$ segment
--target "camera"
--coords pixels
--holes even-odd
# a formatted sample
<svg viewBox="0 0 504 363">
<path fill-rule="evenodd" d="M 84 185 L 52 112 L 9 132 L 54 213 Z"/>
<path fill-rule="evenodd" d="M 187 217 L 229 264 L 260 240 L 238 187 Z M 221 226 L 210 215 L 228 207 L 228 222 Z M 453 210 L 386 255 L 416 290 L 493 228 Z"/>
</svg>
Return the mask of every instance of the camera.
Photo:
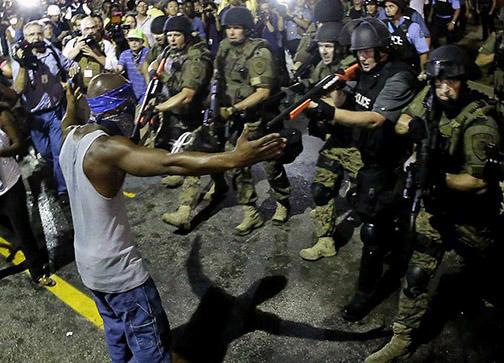
<svg viewBox="0 0 504 363">
<path fill-rule="evenodd" d="M 22 67 L 33 70 L 37 69 L 38 63 L 38 58 L 32 53 L 33 49 L 38 49 L 45 52 L 46 47 L 46 43 L 42 41 L 31 43 L 25 40 L 21 40 L 16 43 L 15 50 L 13 57 Z M 17 51 L 22 49 L 23 53 L 21 59 L 17 55 Z"/>
</svg>

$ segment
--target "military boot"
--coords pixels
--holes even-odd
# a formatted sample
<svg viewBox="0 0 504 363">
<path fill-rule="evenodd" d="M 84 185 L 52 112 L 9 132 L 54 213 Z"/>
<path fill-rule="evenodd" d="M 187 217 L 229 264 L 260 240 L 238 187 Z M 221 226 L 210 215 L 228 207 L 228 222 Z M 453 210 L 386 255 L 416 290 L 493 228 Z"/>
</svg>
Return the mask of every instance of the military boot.
<svg viewBox="0 0 504 363">
<path fill-rule="evenodd" d="M 242 236 L 246 235 L 250 233 L 255 229 L 261 227 L 264 223 L 263 218 L 258 210 L 255 205 L 243 205 L 244 216 L 243 221 L 237 226 L 235 228 L 234 234 Z"/>
<path fill-rule="evenodd" d="M 390 341 L 383 348 L 367 357 L 364 363 L 388 363 L 394 361 L 403 361 L 409 358 L 412 352 L 410 351 L 411 341 L 411 329 L 399 323 L 394 323 L 393 328 L 394 334 Z"/>
<path fill-rule="evenodd" d="M 169 175 L 163 178 L 162 177 L 161 183 L 165 186 L 169 188 L 176 188 L 182 185 L 184 180 L 185 179 L 181 176 L 177 175 Z"/>
<path fill-rule="evenodd" d="M 288 220 L 290 212 L 290 205 L 288 201 L 284 201 L 286 202 L 276 202 L 276 209 L 274 214 L 272 218 L 272 223 L 276 225 L 280 225 L 285 223 Z"/>
<path fill-rule="evenodd" d="M 369 314 L 373 307 L 372 294 L 368 294 L 358 291 L 357 291 L 349 303 L 343 309 L 342 313 L 342 317 L 347 321 L 352 322 L 359 321 Z"/>
<path fill-rule="evenodd" d="M 190 224 L 191 206 L 181 205 L 176 212 L 170 213 L 165 213 L 162 215 L 162 219 L 164 222 L 174 226 L 178 228 L 186 230 L 190 229 Z"/>
<path fill-rule="evenodd" d="M 331 237 L 321 237 L 317 240 L 316 244 L 309 248 L 303 249 L 299 252 L 300 257 L 306 260 L 313 261 L 317 260 L 323 257 L 329 257 L 334 256 L 338 253 L 336 252 L 334 239 Z"/>
</svg>

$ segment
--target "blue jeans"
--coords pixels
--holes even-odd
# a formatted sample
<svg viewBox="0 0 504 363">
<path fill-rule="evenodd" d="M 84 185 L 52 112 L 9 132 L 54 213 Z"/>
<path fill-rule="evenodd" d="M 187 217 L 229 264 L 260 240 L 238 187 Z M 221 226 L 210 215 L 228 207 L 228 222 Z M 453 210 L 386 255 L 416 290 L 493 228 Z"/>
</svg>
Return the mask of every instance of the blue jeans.
<svg viewBox="0 0 504 363">
<path fill-rule="evenodd" d="M 161 300 L 153 280 L 149 278 L 145 283 L 131 290 L 120 293 L 105 293 L 91 290 L 99 312 L 104 322 L 105 337 L 112 362 L 124 362 L 155 363 L 159 362 L 171 363 L 169 350 L 170 330 L 168 320 L 161 304 Z"/>
<path fill-rule="evenodd" d="M 58 194 L 63 194 L 67 192 L 66 184 L 63 176 L 59 162 L 59 156 L 62 144 L 62 137 L 61 122 L 63 115 L 63 107 L 61 106 L 54 110 L 32 115 L 31 130 L 31 138 L 36 150 L 41 154 L 44 159 L 52 162 L 54 179 L 56 184 Z"/>
</svg>

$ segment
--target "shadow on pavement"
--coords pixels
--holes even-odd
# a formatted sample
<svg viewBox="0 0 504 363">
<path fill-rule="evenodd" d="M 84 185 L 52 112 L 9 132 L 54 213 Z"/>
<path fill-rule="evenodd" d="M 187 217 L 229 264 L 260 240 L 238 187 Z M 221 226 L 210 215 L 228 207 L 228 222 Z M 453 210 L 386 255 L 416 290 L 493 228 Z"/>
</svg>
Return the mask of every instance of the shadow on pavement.
<svg viewBox="0 0 504 363">
<path fill-rule="evenodd" d="M 257 309 L 258 305 L 274 297 L 284 289 L 287 284 L 287 279 L 283 276 L 267 276 L 255 282 L 242 294 L 238 296 L 232 296 L 223 289 L 215 285 L 203 272 L 199 255 L 201 244 L 201 237 L 197 236 L 193 243 L 190 255 L 186 263 L 187 272 L 192 290 L 201 300 L 189 322 L 176 328 L 172 331 L 173 341 L 173 350 L 179 360 L 195 363 L 199 362 L 212 363 L 222 362 L 230 343 L 242 336 L 253 331 L 263 331 L 274 335 L 294 337 L 325 341 L 362 341 L 386 336 L 390 333 L 379 328 L 364 332 L 353 332 L 331 329 L 318 328 L 305 323 L 285 320 L 274 314 Z"/>
</svg>

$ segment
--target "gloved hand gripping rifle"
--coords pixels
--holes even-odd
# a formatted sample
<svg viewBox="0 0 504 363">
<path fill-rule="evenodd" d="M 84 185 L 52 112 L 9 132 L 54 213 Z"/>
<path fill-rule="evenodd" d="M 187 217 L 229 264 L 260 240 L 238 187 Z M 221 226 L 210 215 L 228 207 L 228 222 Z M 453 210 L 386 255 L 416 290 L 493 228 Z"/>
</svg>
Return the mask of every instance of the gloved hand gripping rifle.
<svg viewBox="0 0 504 363">
<path fill-rule="evenodd" d="M 343 88 L 347 81 L 353 79 L 358 69 L 358 64 L 354 64 L 345 70 L 343 74 L 332 74 L 328 75 L 321 80 L 314 86 L 302 97 L 284 110 L 266 124 L 268 129 L 273 129 L 286 118 L 292 120 L 296 118 L 309 106 L 312 101 L 325 95 L 335 89 L 339 89 Z"/>
<path fill-rule="evenodd" d="M 156 99 L 160 93 L 162 89 L 162 84 L 160 78 L 164 70 L 167 59 L 167 52 L 169 51 L 169 47 L 166 47 L 163 51 L 161 57 L 158 67 L 152 78 L 149 83 L 142 103 L 141 108 L 135 121 L 135 125 L 131 137 L 135 137 L 139 131 L 139 129 L 148 124 L 153 126 L 158 118 L 157 113 L 155 109 L 151 104 L 151 100 Z"/>
<path fill-rule="evenodd" d="M 432 82 L 431 90 L 427 95 L 423 102 L 424 107 L 427 111 L 426 117 L 424 121 L 425 135 L 421 141 L 417 143 L 416 150 L 416 161 L 408 166 L 405 190 L 403 196 L 410 201 L 408 231 L 412 238 L 415 234 L 416 230 L 415 228 L 416 220 L 421 208 L 425 196 L 430 195 L 434 187 L 438 187 L 441 185 L 435 185 L 439 180 L 439 171 L 435 163 L 436 158 L 438 154 L 439 122 L 439 110 L 436 104 L 436 100 L 434 82 Z"/>
<path fill-rule="evenodd" d="M 213 152 L 223 151 L 225 142 L 229 137 L 229 128 L 226 122 L 221 119 L 220 114 L 220 105 L 219 100 L 220 94 L 220 74 L 216 68 L 214 70 L 210 86 L 210 103 L 208 108 L 204 112 L 202 126 L 195 130 L 194 135 L 194 141 L 190 150 L 200 151 Z"/>
</svg>

